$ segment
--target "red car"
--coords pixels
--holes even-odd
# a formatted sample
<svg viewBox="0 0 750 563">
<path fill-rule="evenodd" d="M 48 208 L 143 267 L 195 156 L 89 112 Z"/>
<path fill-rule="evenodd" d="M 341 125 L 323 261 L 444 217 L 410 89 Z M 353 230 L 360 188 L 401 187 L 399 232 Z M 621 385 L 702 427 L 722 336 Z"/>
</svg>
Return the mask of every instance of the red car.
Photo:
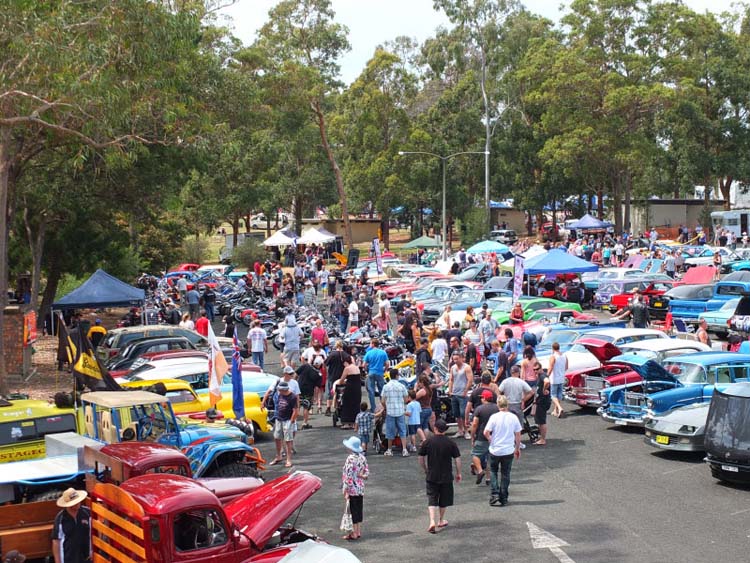
<svg viewBox="0 0 750 563">
<path fill-rule="evenodd" d="M 396 297 L 404 296 L 411 292 L 417 291 L 424 288 L 433 282 L 442 279 L 450 279 L 450 276 L 434 272 L 421 272 L 412 274 L 408 277 L 414 278 L 407 282 L 400 282 L 381 288 L 385 292 L 388 299 L 392 299 Z"/>
<path fill-rule="evenodd" d="M 662 295 L 672 288 L 676 283 L 676 281 L 658 280 L 652 281 L 642 281 L 639 289 L 640 293 L 644 296 L 645 302 L 648 305 L 650 298 Z M 611 297 L 609 308 L 610 311 L 619 311 L 628 306 L 633 296 L 632 292 L 617 294 Z"/>
</svg>

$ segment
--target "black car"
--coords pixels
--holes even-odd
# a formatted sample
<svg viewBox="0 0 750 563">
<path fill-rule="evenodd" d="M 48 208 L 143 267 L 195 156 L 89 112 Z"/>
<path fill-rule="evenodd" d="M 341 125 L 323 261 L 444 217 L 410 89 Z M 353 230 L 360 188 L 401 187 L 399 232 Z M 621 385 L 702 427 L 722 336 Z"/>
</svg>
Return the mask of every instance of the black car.
<svg viewBox="0 0 750 563">
<path fill-rule="evenodd" d="M 730 385 L 722 390 L 715 390 L 712 397 L 705 428 L 704 443 L 706 454 L 705 460 L 709 465 L 713 477 L 722 481 L 746 484 L 750 483 L 750 411 L 750 383 L 743 382 Z"/>
<path fill-rule="evenodd" d="M 136 340 L 129 343 L 107 362 L 106 366 L 108 370 L 120 370 L 129 369 L 135 360 L 143 354 L 150 352 L 161 352 L 171 350 L 193 350 L 197 348 L 186 337 L 176 336 L 166 337 L 145 338 Z"/>
<path fill-rule="evenodd" d="M 673 287 L 662 295 L 651 297 L 648 305 L 650 318 L 656 320 L 665 320 L 667 312 L 669 311 L 669 303 L 672 299 L 687 300 L 709 300 L 713 295 L 713 284 L 690 284 Z"/>
</svg>

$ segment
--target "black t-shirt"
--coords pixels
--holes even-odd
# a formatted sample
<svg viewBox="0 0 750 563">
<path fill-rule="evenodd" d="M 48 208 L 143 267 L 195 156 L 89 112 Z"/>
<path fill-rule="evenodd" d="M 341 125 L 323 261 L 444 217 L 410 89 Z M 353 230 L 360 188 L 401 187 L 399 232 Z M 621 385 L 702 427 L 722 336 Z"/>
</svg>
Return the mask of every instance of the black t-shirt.
<svg viewBox="0 0 750 563">
<path fill-rule="evenodd" d="M 79 509 L 75 519 L 64 509 L 57 514 L 52 532 L 52 539 L 61 541 L 61 548 L 62 560 L 66 563 L 82 563 L 90 561 L 90 510 L 82 505 Z"/>
<path fill-rule="evenodd" d="M 496 393 L 490 389 L 486 387 L 479 386 L 472 392 L 469 399 L 472 404 L 474 411 L 481 405 L 481 396 L 484 390 L 488 390 L 492 392 L 492 398 L 491 403 L 496 403 L 497 399 Z"/>
<path fill-rule="evenodd" d="M 454 329 L 451 329 L 446 332 L 446 340 L 449 344 L 450 346 L 450 342 L 452 338 L 457 338 L 459 342 L 461 341 L 462 337 L 462 333 L 459 327 Z"/>
<path fill-rule="evenodd" d="M 426 348 L 420 348 L 415 355 L 415 366 L 417 374 L 421 374 L 425 368 L 431 365 L 432 358 L 429 352 Z"/>
<path fill-rule="evenodd" d="M 285 395 L 280 392 L 277 394 L 275 414 L 277 419 L 282 421 L 286 421 L 291 419 L 292 414 L 298 403 L 297 397 L 292 393 Z"/>
<path fill-rule="evenodd" d="M 328 377 L 331 382 L 341 378 L 345 365 L 345 363 L 351 356 L 345 352 L 340 350 L 335 350 L 329 354 L 325 361 Z"/>
<path fill-rule="evenodd" d="M 498 406 L 494 403 L 490 403 L 482 404 L 475 408 L 474 412 L 474 416 L 478 421 L 478 425 L 475 440 L 485 441 L 484 432 L 487 422 L 491 416 L 499 411 Z"/>
<path fill-rule="evenodd" d="M 300 394 L 307 396 L 312 396 L 316 387 L 321 384 L 321 376 L 320 372 L 308 363 L 303 363 L 296 369 L 297 379 L 300 389 Z"/>
<path fill-rule="evenodd" d="M 435 434 L 421 444 L 418 456 L 427 458 L 427 481 L 440 484 L 449 483 L 453 482 L 453 473 L 452 471 L 453 459 L 460 457 L 460 452 L 456 443 L 451 439 L 444 435 Z"/>
</svg>

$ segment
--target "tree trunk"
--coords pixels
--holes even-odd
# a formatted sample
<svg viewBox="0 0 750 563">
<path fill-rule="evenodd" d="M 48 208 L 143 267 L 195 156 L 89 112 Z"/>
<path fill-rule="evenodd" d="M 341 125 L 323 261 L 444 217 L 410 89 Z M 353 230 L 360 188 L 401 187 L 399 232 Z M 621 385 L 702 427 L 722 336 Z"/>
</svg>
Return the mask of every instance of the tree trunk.
<svg viewBox="0 0 750 563">
<path fill-rule="evenodd" d="M 7 373 L 3 341 L 5 308 L 8 303 L 7 295 L 8 285 L 8 239 L 9 235 L 8 226 L 8 201 L 9 177 L 11 162 L 10 144 L 12 130 L 7 127 L 0 127 L 0 395 L 7 394 Z"/>
<path fill-rule="evenodd" d="M 251 231 L 251 215 L 252 214 L 248 213 L 243 216 L 243 217 L 245 224 L 245 228 L 247 234 Z M 237 220 L 237 231 L 239 228 L 239 217 Z"/>
<path fill-rule="evenodd" d="M 622 214 L 622 208 L 621 185 L 622 177 L 619 171 L 615 171 L 612 180 L 612 187 L 614 220 L 615 232 L 620 233 L 622 232 L 623 225 Z M 599 207 L 600 211 L 599 220 L 603 219 L 601 200 Z"/>
<path fill-rule="evenodd" d="M 30 292 L 30 306 L 37 311 L 38 303 L 38 298 L 40 290 L 40 283 L 42 271 L 42 261 L 47 222 L 45 213 L 41 213 L 39 217 L 40 222 L 36 234 L 34 233 L 29 216 L 28 206 L 24 204 L 23 214 L 24 224 L 32 260 L 32 276 Z"/>
<path fill-rule="evenodd" d="M 294 231 L 300 236 L 302 232 L 302 216 L 303 202 L 301 196 L 296 196 L 293 201 L 294 201 Z"/>
<path fill-rule="evenodd" d="M 390 244 L 390 214 L 389 210 L 385 210 L 385 211 L 381 213 L 381 222 L 382 244 L 382 248 L 389 248 Z"/>
<path fill-rule="evenodd" d="M 730 190 L 733 182 L 733 176 L 727 176 L 729 177 L 719 179 L 719 188 L 721 193 L 724 200 L 724 210 L 731 210 Z"/>
<path fill-rule="evenodd" d="M 553 195 L 551 202 L 551 210 L 552 208 L 551 219 L 552 227 L 550 233 L 550 240 L 557 243 L 558 237 L 557 229 L 556 206 L 556 199 Z"/>
<path fill-rule="evenodd" d="M 351 225 L 349 217 L 347 198 L 344 186 L 342 174 L 328 140 L 325 119 L 319 100 L 314 100 L 311 105 L 317 121 L 323 147 L 334 173 L 338 193 L 340 200 L 342 215 L 344 226 L 344 243 L 349 251 L 353 246 L 353 241 Z"/>
<path fill-rule="evenodd" d="M 38 321 L 38 327 L 41 328 L 44 326 L 44 322 L 51 309 L 62 274 L 61 270 L 54 260 L 48 267 L 47 283 L 44 290 L 40 307 Z"/>
<path fill-rule="evenodd" d="M 588 195 L 587 193 L 587 213 L 590 214 L 592 213 L 593 199 L 593 194 L 589 193 Z"/>
<path fill-rule="evenodd" d="M 597 211 L 598 219 L 601 220 L 603 219 L 603 191 L 601 188 L 597 190 Z"/>
<path fill-rule="evenodd" d="M 238 244 L 239 224 L 240 218 L 238 213 L 234 213 L 232 220 L 232 231 L 233 229 L 232 238 L 232 248 L 236 248 Z M 249 232 L 249 220 L 247 217 L 246 220 L 247 232 Z"/>
<path fill-rule="evenodd" d="M 625 194 L 624 215 L 623 222 L 623 226 L 624 230 L 630 231 L 631 227 L 631 216 L 632 194 L 632 174 L 628 172 L 626 177 Z"/>
<path fill-rule="evenodd" d="M 486 54 L 482 46 L 481 51 L 481 89 L 482 93 L 485 117 L 485 191 L 484 195 L 485 211 L 485 232 L 490 233 L 492 229 L 490 203 L 490 158 L 489 153 L 490 149 L 491 135 L 489 100 L 486 87 L 486 73 L 487 69 L 486 58 Z"/>
</svg>

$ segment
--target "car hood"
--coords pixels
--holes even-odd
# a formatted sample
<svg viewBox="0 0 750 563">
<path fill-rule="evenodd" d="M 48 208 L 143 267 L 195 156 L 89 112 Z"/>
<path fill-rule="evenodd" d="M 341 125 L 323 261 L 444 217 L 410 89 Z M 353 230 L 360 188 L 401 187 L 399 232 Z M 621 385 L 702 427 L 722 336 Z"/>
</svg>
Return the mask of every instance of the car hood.
<svg viewBox="0 0 750 563">
<path fill-rule="evenodd" d="M 700 427 L 705 426 L 710 405 L 710 402 L 691 405 L 673 410 L 664 415 L 660 416 L 654 417 L 657 423 L 662 422 L 681 426 L 684 425 Z"/>
<path fill-rule="evenodd" d="M 687 271 L 679 282 L 680 285 L 697 284 L 707 284 L 712 282 L 714 278 L 714 274 L 715 270 L 713 266 L 698 266 L 687 270 Z"/>
<path fill-rule="evenodd" d="M 621 354 L 620 349 L 613 344 L 605 341 L 594 338 L 582 338 L 576 342 L 584 347 L 602 364 Z"/>
<path fill-rule="evenodd" d="M 668 372 L 659 364 L 653 360 L 644 358 L 645 357 L 635 354 L 623 354 L 618 359 L 618 363 L 629 365 L 644 381 L 666 381 L 674 383 L 681 386 L 681 384 L 677 378 Z"/>
<path fill-rule="evenodd" d="M 225 511 L 229 519 L 236 525 L 240 532 L 248 537 L 258 549 L 262 550 L 273 535 L 285 522 L 294 511 L 301 507 L 322 485 L 321 479 L 308 472 L 297 471 L 291 474 L 279 477 L 263 485 L 229 503 L 225 507 Z"/>
<path fill-rule="evenodd" d="M 279 551 L 285 551 L 289 552 L 282 558 L 278 560 L 278 563 L 361 563 L 359 559 L 348 550 L 317 541 L 312 540 L 308 540 L 299 544 L 295 544 L 290 550 L 288 545 L 280 548 Z M 273 550 L 263 555 L 263 561 L 270 560 L 274 552 Z M 268 554 L 268 559 L 264 556 Z"/>
</svg>

